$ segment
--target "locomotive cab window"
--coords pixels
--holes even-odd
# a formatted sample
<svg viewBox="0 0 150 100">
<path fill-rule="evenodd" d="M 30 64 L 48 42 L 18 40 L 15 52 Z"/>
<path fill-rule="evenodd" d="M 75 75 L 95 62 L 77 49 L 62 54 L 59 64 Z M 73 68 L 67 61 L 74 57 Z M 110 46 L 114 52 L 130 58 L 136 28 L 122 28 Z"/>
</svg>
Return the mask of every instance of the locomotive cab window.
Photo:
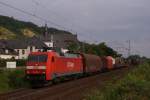
<svg viewBox="0 0 150 100">
<path fill-rule="evenodd" d="M 29 55 L 28 60 L 30 62 L 47 62 L 47 55 L 43 54 L 39 55 Z"/>
</svg>

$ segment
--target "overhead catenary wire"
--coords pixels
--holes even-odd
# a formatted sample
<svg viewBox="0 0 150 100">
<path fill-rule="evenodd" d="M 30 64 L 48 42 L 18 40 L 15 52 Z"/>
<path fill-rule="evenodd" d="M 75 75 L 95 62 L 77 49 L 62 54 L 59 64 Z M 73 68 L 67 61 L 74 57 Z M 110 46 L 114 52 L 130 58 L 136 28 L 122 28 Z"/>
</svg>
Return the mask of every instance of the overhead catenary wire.
<svg viewBox="0 0 150 100">
<path fill-rule="evenodd" d="M 44 18 L 32 13 L 21 9 L 14 6 L 1 1 L 0 0 L 0 4 L 15 10 L 25 14 L 33 17 L 45 22 L 46 23 L 48 23 L 54 25 L 67 31 L 77 33 L 77 32 L 72 29 L 69 29 L 61 25 L 55 23 L 50 20 L 48 20 Z M 92 38 L 94 38 L 88 35 L 85 36 L 87 36 L 91 39 Z M 38 1 L 37 3 L 36 1 L 36 5 L 39 5 Z M 87 32 L 82 32 L 85 33 L 89 33 Z M 81 35 L 83 35 L 82 33 Z M 78 31 L 78 33 L 79 33 L 79 32 Z M 81 32 L 80 31 L 80 33 L 81 33 Z"/>
<path fill-rule="evenodd" d="M 62 16 L 59 14 L 53 11 L 46 7 L 43 3 L 39 3 L 39 2 L 35 0 L 31 0 L 35 5 L 40 6 L 46 9 L 50 12 L 54 14 L 55 15 L 57 15 L 54 17 L 59 16 L 65 20 L 66 21 L 68 21 L 68 19 L 63 16 Z M 48 14 L 49 14 L 49 13 L 48 12 Z"/>
<path fill-rule="evenodd" d="M 20 12 L 28 15 L 36 18 L 42 21 L 47 22 L 56 26 L 62 28 L 66 30 L 66 28 L 61 25 L 55 23 L 51 21 L 36 15 L 37 14 L 33 14 L 24 10 L 21 9 L 13 6 L 11 5 L 0 1 L 0 5 L 1 4 L 8 7 L 18 11 Z"/>
<path fill-rule="evenodd" d="M 32 1 L 35 5 L 40 6 L 43 8 L 47 9 L 47 10 L 55 15 L 56 15 L 55 18 L 58 16 L 61 16 L 59 17 L 63 18 L 64 22 L 69 22 L 68 18 L 65 17 L 53 11 L 46 7 L 47 6 L 42 3 L 40 3 L 36 0 L 32 0 Z M 78 26 L 80 25 L 77 25 L 71 22 L 71 26 L 73 26 L 74 28 L 74 26 L 79 28 L 80 29 L 83 31 L 81 32 L 77 32 L 79 33 L 84 33 L 85 34 L 85 33 L 89 33 L 89 31 L 92 35 L 92 32 L 91 32 L 88 30 L 84 28 L 84 30 L 82 26 L 82 30 L 81 28 L 81 27 Z M 95 40 L 93 37 L 86 34 L 86 36 L 87 37 L 91 39 L 92 38 L 94 42 Z M 68 30 L 75 33 L 78 33 L 75 31 L 73 29 Z M 81 34 L 79 34 L 81 35 L 83 34 Z M 48 14 L 49 14 L 49 13 L 48 12 Z M 84 35 L 84 36 L 85 36 L 85 35 Z"/>
</svg>

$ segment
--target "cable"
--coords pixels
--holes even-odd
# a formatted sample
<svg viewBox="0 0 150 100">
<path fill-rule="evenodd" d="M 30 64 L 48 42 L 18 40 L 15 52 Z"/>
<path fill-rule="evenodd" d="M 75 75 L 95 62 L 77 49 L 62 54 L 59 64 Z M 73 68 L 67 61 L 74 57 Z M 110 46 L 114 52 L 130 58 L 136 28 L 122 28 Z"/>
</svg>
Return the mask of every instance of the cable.
<svg viewBox="0 0 150 100">
<path fill-rule="evenodd" d="M 18 8 L 6 3 L 0 1 L 0 4 L 8 7 L 20 12 L 28 15 L 36 18 L 42 21 L 47 22 L 61 28 L 67 31 L 72 32 L 73 30 L 72 29 L 68 30 L 64 27 L 61 25 L 55 23 L 49 20 L 48 20 L 36 15 L 37 14 L 33 14 L 24 10 Z M 92 37 L 88 35 L 88 36 L 91 40 Z M 35 3 L 38 5 L 39 5 L 39 3 Z M 73 32 L 78 33 L 76 31 Z M 80 33 L 81 33 L 81 32 L 80 31 Z M 84 33 L 85 33 L 85 32 L 84 31 Z M 86 31 L 86 33 L 87 33 L 87 32 Z M 86 34 L 86 36 L 87 36 L 87 35 Z M 93 38 L 93 40 L 94 40 L 94 39 Z"/>
<path fill-rule="evenodd" d="M 59 14 L 55 12 L 54 12 L 48 8 L 43 4 L 38 2 L 39 1 L 33 0 L 32 1 L 35 5 L 40 6 L 46 9 L 50 12 L 56 15 L 55 18 L 57 16 L 61 16 L 61 18 L 62 18 L 66 21 L 68 21 L 68 19 L 63 16 L 62 16 Z M 81 29 L 85 32 L 82 33 L 88 33 L 90 32 L 85 29 L 83 30 L 83 28 Z M 80 28 L 82 28 L 78 26 L 80 25 L 76 25 L 73 23 L 74 24 L 71 23 L 72 26 L 76 26 Z M 92 37 L 88 35 L 88 36 L 90 39 L 92 38 L 94 37 Z M 75 32 L 71 29 L 70 31 L 73 32 Z M 75 33 L 77 33 L 76 31 Z M 91 31 L 90 33 L 92 33 Z M 49 14 L 49 13 L 48 12 L 48 14 Z M 86 36 L 87 36 L 87 35 L 86 34 Z M 93 40 L 94 40 L 95 39 L 93 39 Z"/>
<path fill-rule="evenodd" d="M 0 1 L 0 5 L 1 4 L 8 7 L 23 13 L 36 18 L 41 20 L 45 22 L 47 22 L 54 25 L 64 29 L 66 30 L 66 28 L 60 25 L 53 22 L 49 20 L 47 20 L 41 17 L 31 13 L 23 10 L 15 7 L 6 3 Z"/>
<path fill-rule="evenodd" d="M 48 8 L 43 4 L 38 2 L 39 1 L 34 0 L 31 0 L 35 5 L 40 6 L 46 9 L 57 16 L 54 17 L 58 16 L 62 16 L 60 17 L 63 18 L 65 21 L 68 20 L 68 19 L 55 12 L 54 12 Z M 48 12 L 48 14 L 49 14 L 49 13 Z"/>
</svg>

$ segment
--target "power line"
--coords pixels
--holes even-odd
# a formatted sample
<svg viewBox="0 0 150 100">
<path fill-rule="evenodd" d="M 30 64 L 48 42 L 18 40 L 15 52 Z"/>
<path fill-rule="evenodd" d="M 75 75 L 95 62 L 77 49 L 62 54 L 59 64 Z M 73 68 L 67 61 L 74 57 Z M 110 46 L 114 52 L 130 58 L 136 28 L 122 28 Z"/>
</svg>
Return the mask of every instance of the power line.
<svg viewBox="0 0 150 100">
<path fill-rule="evenodd" d="M 46 9 L 57 16 L 61 16 L 61 18 L 63 18 L 66 22 L 68 19 L 55 12 L 54 12 L 48 8 L 42 3 L 37 2 L 39 1 L 33 0 L 32 1 L 35 5 L 40 6 Z M 49 13 L 48 12 L 48 14 L 49 14 Z"/>
<path fill-rule="evenodd" d="M 50 12 L 56 15 L 55 18 L 57 16 L 61 16 L 61 18 L 62 18 L 66 21 L 68 21 L 68 19 L 63 16 L 62 16 L 59 14 L 55 12 L 54 12 L 48 8 L 42 3 L 37 2 L 39 1 L 33 0 L 32 1 L 35 5 L 40 6 L 46 9 Z M 82 28 L 83 32 L 84 31 L 83 33 L 89 33 L 89 31 L 87 31 L 87 30 Z M 82 27 L 79 27 L 79 25 L 75 25 L 73 22 L 73 25 L 71 21 L 71 25 L 74 26 L 74 25 L 80 28 Z M 74 31 L 71 29 L 70 31 L 77 33 L 78 32 Z M 88 36 L 90 39 L 94 37 Z M 92 33 L 91 31 L 90 33 Z M 49 14 L 49 13 L 48 12 L 48 14 Z M 80 31 L 80 33 L 81 33 L 81 32 Z M 87 36 L 87 35 L 86 34 L 86 36 Z M 93 38 L 93 40 L 94 40 L 94 39 Z"/>
<path fill-rule="evenodd" d="M 67 29 L 61 25 L 57 24 L 51 21 L 36 15 L 36 14 L 33 14 L 34 13 L 29 12 L 13 6 L 9 4 L 0 1 L 0 4 L 25 14 L 36 18 L 38 19 L 45 22 L 46 24 L 47 22 L 49 23 L 52 24 L 60 28 L 64 29 L 64 30 L 72 32 L 73 31 L 71 28 L 70 30 Z M 38 2 L 36 2 L 36 5 L 41 5 Z M 89 38 L 94 38 L 88 35 Z M 78 33 L 76 31 L 73 32 Z M 89 33 L 86 31 L 86 33 Z M 80 33 L 82 33 L 80 32 Z M 33 0 L 32 0 L 33 1 Z M 85 33 L 85 32 L 84 32 Z M 81 34 L 82 35 L 82 34 Z M 87 36 L 87 35 L 86 35 Z"/>
<path fill-rule="evenodd" d="M 35 14 L 33 14 L 24 10 L 18 8 L 6 3 L 0 1 L 0 5 L 1 4 L 8 7 L 18 11 L 20 12 L 28 15 L 36 18 L 41 20 L 42 21 L 47 22 L 56 26 L 62 28 L 66 30 L 66 28 L 62 26 L 51 21 L 43 18 L 39 16 L 38 16 Z"/>
<path fill-rule="evenodd" d="M 126 41 L 128 42 L 128 56 L 132 55 L 131 54 L 131 41 L 130 40 Z"/>
</svg>

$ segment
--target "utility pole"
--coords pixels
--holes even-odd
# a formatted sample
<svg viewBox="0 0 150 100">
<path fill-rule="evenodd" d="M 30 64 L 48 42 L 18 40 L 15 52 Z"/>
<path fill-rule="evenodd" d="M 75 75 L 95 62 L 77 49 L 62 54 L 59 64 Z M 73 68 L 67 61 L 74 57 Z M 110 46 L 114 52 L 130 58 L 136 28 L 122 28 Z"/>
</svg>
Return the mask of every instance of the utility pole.
<svg viewBox="0 0 150 100">
<path fill-rule="evenodd" d="M 132 41 L 128 40 L 128 58 L 131 54 L 131 42 Z"/>
<path fill-rule="evenodd" d="M 77 41 L 77 51 L 80 51 L 81 46 L 78 40 Z M 78 34 L 76 32 L 76 38 L 78 38 Z"/>
<path fill-rule="evenodd" d="M 48 33 L 47 23 L 46 25 L 45 23 L 45 34 L 44 34 L 46 39 L 47 39 Z"/>
<path fill-rule="evenodd" d="M 51 34 L 51 38 L 52 48 L 54 47 L 54 43 L 53 34 Z"/>
<path fill-rule="evenodd" d="M 85 45 L 86 41 L 83 41 L 82 44 L 82 52 L 86 53 L 85 52 Z"/>
</svg>

